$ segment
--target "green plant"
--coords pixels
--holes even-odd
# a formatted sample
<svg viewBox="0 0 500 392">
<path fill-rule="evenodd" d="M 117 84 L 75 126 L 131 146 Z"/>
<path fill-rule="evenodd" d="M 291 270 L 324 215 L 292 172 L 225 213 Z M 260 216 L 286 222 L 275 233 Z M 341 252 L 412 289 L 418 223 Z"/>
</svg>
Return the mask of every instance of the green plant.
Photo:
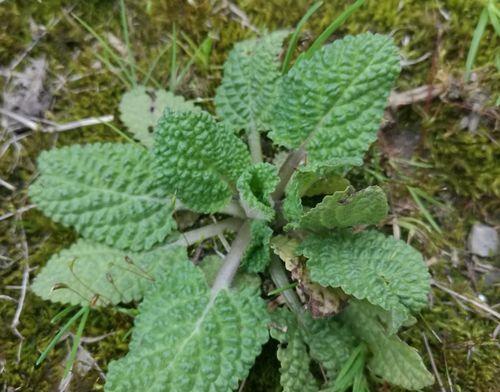
<svg viewBox="0 0 500 392">
<path fill-rule="evenodd" d="M 480 43 L 489 21 L 493 27 L 497 36 L 500 36 L 500 24 L 499 20 L 500 16 L 500 11 L 497 7 L 497 0 L 484 0 L 485 4 L 474 32 L 469 51 L 467 56 L 465 68 L 466 68 L 465 76 L 465 80 L 469 82 L 472 71 L 479 48 Z M 498 52 L 495 61 L 498 69 Z"/>
<path fill-rule="evenodd" d="M 421 255 L 405 243 L 366 227 L 382 221 L 388 210 L 386 196 L 376 185 L 356 192 L 344 177 L 349 168 L 362 164 L 362 157 L 376 136 L 389 92 L 399 72 L 399 55 L 390 37 L 368 33 L 337 40 L 301 57 L 282 75 L 279 57 L 286 30 L 236 44 L 224 67 L 224 76 L 215 98 L 218 119 L 175 95 L 166 95 L 158 105 L 167 107 L 158 120 L 158 110 L 146 100 L 158 98 L 134 89 L 135 95 L 125 96 L 121 106 L 122 119 L 139 143 L 76 145 L 42 153 L 38 162 L 40 176 L 30 188 L 31 200 L 52 219 L 75 228 L 84 238 L 50 259 L 31 285 L 36 294 L 51 301 L 83 307 L 61 329 L 60 336 L 79 318 L 77 345 L 91 308 L 141 300 L 127 356 L 109 363 L 105 389 L 109 391 L 168 390 L 175 391 L 232 391 L 245 378 L 269 335 L 280 342 L 278 353 L 283 390 L 367 391 L 370 380 L 387 382 L 409 389 L 420 389 L 434 382 L 416 351 L 398 338 L 396 331 L 415 322 L 412 315 L 425 306 L 430 277 Z M 227 229 L 237 233 L 225 258 L 212 255 L 195 265 L 187 257 L 186 248 L 202 240 L 220 235 Z M 188 209 L 198 213 L 233 216 L 209 225 L 178 234 L 173 213 Z M 261 296 L 263 278 L 275 281 L 272 295 L 280 294 L 286 305 L 272 310 Z M 265 159 L 261 145 L 263 131 L 276 145 Z M 324 369 L 325 379 L 320 381 L 311 372 L 312 363 Z M 76 308 L 72 307 L 56 316 L 61 321 Z M 286 159 L 280 161 L 278 151 L 289 151 Z"/>
</svg>

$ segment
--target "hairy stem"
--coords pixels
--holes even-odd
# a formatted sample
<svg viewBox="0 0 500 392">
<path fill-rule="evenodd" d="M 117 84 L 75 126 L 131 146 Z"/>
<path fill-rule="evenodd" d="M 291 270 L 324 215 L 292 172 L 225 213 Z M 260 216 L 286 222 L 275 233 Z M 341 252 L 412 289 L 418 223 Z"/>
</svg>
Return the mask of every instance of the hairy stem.
<svg viewBox="0 0 500 392">
<path fill-rule="evenodd" d="M 250 146 L 250 151 L 252 158 L 253 163 L 259 163 L 263 161 L 263 157 L 262 150 L 260 135 L 258 131 L 254 129 L 252 129 L 247 133 L 249 148 Z"/>
<path fill-rule="evenodd" d="M 280 182 L 275 190 L 272 195 L 273 199 L 277 201 L 281 199 L 284 193 L 286 187 L 290 179 L 302 160 L 304 159 L 306 154 L 302 148 L 297 150 L 290 152 L 285 161 L 281 167 L 279 171 Z"/>
<path fill-rule="evenodd" d="M 278 256 L 273 255 L 269 268 L 269 272 L 274 283 L 277 288 L 286 287 L 290 285 L 287 274 L 284 269 L 283 264 L 277 257 Z M 281 293 L 287 305 L 297 316 L 300 320 L 304 313 L 304 309 L 300 301 L 295 292 L 292 288 L 288 288 Z"/>
<path fill-rule="evenodd" d="M 215 297 L 218 292 L 222 289 L 229 287 L 237 271 L 244 253 L 251 239 L 250 224 L 250 220 L 247 220 L 240 228 L 235 239 L 231 245 L 231 250 L 226 256 L 223 264 L 219 271 L 212 287 L 212 297 Z"/>
<path fill-rule="evenodd" d="M 235 231 L 239 229 L 243 222 L 241 219 L 235 218 L 229 218 L 222 221 L 199 228 L 189 231 L 182 233 L 180 238 L 172 244 L 178 245 L 182 245 L 189 246 L 194 244 L 202 240 L 209 238 L 214 237 L 222 233 L 226 230 L 231 230 Z"/>
<path fill-rule="evenodd" d="M 238 201 L 233 200 L 226 206 L 217 212 L 241 218 L 246 218 L 246 214 L 244 210 Z"/>
</svg>

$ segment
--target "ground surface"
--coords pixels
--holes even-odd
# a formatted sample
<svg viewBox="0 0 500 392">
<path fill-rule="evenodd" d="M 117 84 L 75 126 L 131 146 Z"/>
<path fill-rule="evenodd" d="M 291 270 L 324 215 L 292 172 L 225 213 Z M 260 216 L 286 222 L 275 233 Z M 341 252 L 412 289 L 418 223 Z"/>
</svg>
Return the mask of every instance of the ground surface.
<svg viewBox="0 0 500 392">
<path fill-rule="evenodd" d="M 451 391 L 498 391 L 500 352 L 496 336 L 498 332 L 499 272 L 499 258 L 478 258 L 467 251 L 466 238 L 473 223 L 479 221 L 498 228 L 500 224 L 500 137 L 498 114 L 499 75 L 494 63 L 498 41 L 490 25 L 480 47 L 472 84 L 462 83 L 465 58 L 482 5 L 481 0 L 372 0 L 355 14 L 334 37 L 368 30 L 393 34 L 407 62 L 397 87 L 400 92 L 426 85 L 438 86 L 441 94 L 433 99 L 428 88 L 417 102 L 389 110 L 379 141 L 371 150 L 364 169 L 350 176 L 357 185 L 382 184 L 391 198 L 391 216 L 386 225 L 425 253 L 437 286 L 433 287 L 430 309 L 423 312 L 417 325 L 402 335 L 418 348 L 441 381 L 432 389 Z M 76 234 L 50 221 L 30 206 L 25 190 L 36 174 L 34 160 L 42 149 L 82 142 L 118 140 L 122 137 L 104 125 L 57 133 L 28 132 L 25 126 L 7 133 L 5 116 L 0 134 L 0 179 L 7 183 L 0 185 L 0 384 L 4 391 L 57 391 L 68 352 L 69 339 L 59 345 L 38 369 L 33 363 L 58 328 L 49 321 L 62 307 L 42 301 L 28 291 L 21 310 L 19 305 L 23 276 L 27 284 L 51 255 L 74 241 Z M 118 1 L 8 1 L 0 2 L 0 87 L 4 92 L 4 108 L 20 97 L 31 97 L 21 105 L 31 116 L 60 123 L 117 113 L 118 102 L 126 87 L 106 66 L 103 47 L 72 15 L 79 16 L 107 39 L 116 50 L 123 51 Z M 220 67 L 233 43 L 253 34 L 252 28 L 292 28 L 312 2 L 299 0 L 185 1 L 143 1 L 127 1 L 132 44 L 139 66 L 146 70 L 168 40 L 175 23 L 183 44 L 189 52 L 188 39 L 200 44 L 208 35 L 213 39 L 213 48 L 205 57 L 194 61 L 175 92 L 190 98 L 201 98 L 208 109 L 212 108 L 211 98 L 220 79 Z M 107 361 L 126 352 L 132 318 L 112 310 L 93 311 L 85 333 L 89 337 L 108 335 L 83 344 L 105 373 Z M 279 391 L 272 343 L 266 346 L 243 391 Z M 306 27 L 301 45 L 305 47 L 343 8 L 346 2 L 338 0 L 327 3 Z M 99 371 L 93 370 L 70 386 L 74 391 L 102 390 Z M 168 54 L 160 59 L 153 75 L 160 85 L 168 87 L 170 62 Z M 185 66 L 190 57 L 181 49 L 178 64 Z M 18 319 L 18 337 L 9 326 Z M 37 88 L 27 80 L 44 80 Z M 29 79 L 29 65 L 36 78 Z M 383 384 L 379 390 L 392 390 Z"/>
</svg>

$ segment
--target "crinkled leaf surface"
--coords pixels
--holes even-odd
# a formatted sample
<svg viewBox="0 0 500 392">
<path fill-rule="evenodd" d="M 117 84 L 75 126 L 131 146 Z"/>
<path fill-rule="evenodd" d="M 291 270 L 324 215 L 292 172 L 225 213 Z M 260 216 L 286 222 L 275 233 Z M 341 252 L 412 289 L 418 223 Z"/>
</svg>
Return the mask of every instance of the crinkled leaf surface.
<svg viewBox="0 0 500 392">
<path fill-rule="evenodd" d="M 241 129 L 268 130 L 269 119 L 276 94 L 276 83 L 280 76 L 279 68 L 280 64 L 278 57 L 281 50 L 283 40 L 290 33 L 287 31 L 277 31 L 262 37 L 237 43 L 230 53 L 228 58 L 224 65 L 224 74 L 221 84 L 217 90 L 215 100 L 217 114 L 226 122 L 237 130 Z"/>
<path fill-rule="evenodd" d="M 434 383 L 434 379 L 431 373 L 426 369 L 424 364 L 416 349 L 408 345 L 393 334 L 388 334 L 378 319 L 379 312 L 374 306 L 362 301 L 353 301 L 346 311 L 342 315 L 344 320 L 355 334 L 361 339 L 367 343 L 372 355 L 368 364 L 369 369 L 376 375 L 391 383 L 410 390 L 419 390 Z"/>
<path fill-rule="evenodd" d="M 312 163 L 327 162 L 334 158 L 361 158 L 370 145 L 375 140 L 389 93 L 400 69 L 398 51 L 390 37 L 376 34 L 367 33 L 354 36 L 349 36 L 325 46 L 319 50 L 309 59 L 298 62 L 282 80 L 279 86 L 279 97 L 273 110 L 273 126 L 270 136 L 276 143 L 291 148 L 305 147 L 308 153 L 308 161 Z"/>
<path fill-rule="evenodd" d="M 332 195 L 325 196 L 321 202 L 302 216 L 300 225 L 304 228 L 312 230 L 339 228 L 344 228 L 362 224 L 366 225 L 379 223 L 387 214 L 388 210 L 387 200 L 384 192 L 379 186 L 372 186 L 355 193 L 351 187 L 346 190 L 341 192 L 336 192 Z"/>
<path fill-rule="evenodd" d="M 29 189 L 31 200 L 50 218 L 65 225 L 74 227 L 83 237 L 121 249 L 137 251 L 148 249 L 161 242 L 176 226 L 172 216 L 174 205 L 172 196 L 173 190 L 164 183 L 159 182 L 155 175 L 156 168 L 152 155 L 144 149 L 130 144 L 98 143 L 86 145 L 76 145 L 43 152 L 38 160 L 39 177 Z"/>
<path fill-rule="evenodd" d="M 202 262 L 198 265 L 204 274 L 208 285 L 212 286 L 215 281 L 217 275 L 224 262 L 223 258 L 217 255 L 210 255 L 203 258 Z M 261 281 L 260 277 L 256 274 L 248 273 L 240 269 L 236 274 L 230 287 L 243 288 L 251 286 L 257 289 L 260 287 Z"/>
<path fill-rule="evenodd" d="M 311 170 L 311 167 L 304 167 L 295 172 L 286 189 L 285 196 L 283 203 L 283 211 L 285 218 L 290 222 L 285 228 L 298 228 L 304 212 L 304 208 L 301 200 L 303 196 L 314 196 L 333 193 L 339 191 L 344 191 L 349 185 L 349 181 L 338 175 L 342 170 L 337 166 L 332 166 L 328 167 L 323 167 L 321 171 Z"/>
<path fill-rule="evenodd" d="M 284 392 L 314 392 L 318 391 L 318 385 L 313 375 L 310 370 L 311 359 L 309 355 L 307 346 L 301 329 L 296 319 L 295 315 L 285 308 L 278 308 L 272 315 L 272 322 L 270 332 L 272 337 L 280 342 L 277 353 L 277 357 L 281 364 L 280 371 L 280 382 Z"/>
<path fill-rule="evenodd" d="M 343 325 L 333 318 L 325 318 L 323 319 L 309 319 L 306 326 L 305 338 L 310 350 L 311 357 L 322 365 L 327 374 L 329 381 L 328 385 L 334 380 L 338 372 L 349 357 L 351 353 L 355 348 L 358 341 L 349 328 Z"/>
<path fill-rule="evenodd" d="M 299 251 L 308 258 L 307 266 L 312 280 L 324 286 L 339 287 L 348 294 L 360 299 L 366 299 L 373 304 L 377 305 L 388 311 L 396 312 L 399 317 L 408 318 L 411 311 L 417 311 L 426 305 L 430 282 L 428 270 L 420 253 L 404 242 L 375 231 L 365 231 L 358 233 L 344 231 L 327 236 L 311 235 L 301 244 Z"/>
<path fill-rule="evenodd" d="M 251 240 L 243 256 L 241 264 L 242 268 L 249 272 L 256 273 L 263 272 L 267 266 L 270 260 L 270 241 L 273 231 L 264 221 L 254 220 L 251 224 Z"/>
<path fill-rule="evenodd" d="M 275 213 L 272 204 L 271 194 L 277 185 L 279 181 L 277 170 L 275 166 L 267 163 L 259 163 L 249 167 L 240 177 L 237 182 L 237 188 L 239 192 L 243 207 L 249 217 L 256 219 L 263 219 L 268 221 L 273 219 Z"/>
<path fill-rule="evenodd" d="M 309 378 L 309 365 L 311 358 L 319 363 L 326 372 L 328 380 L 321 390 L 331 390 L 335 378 L 359 342 L 349 329 L 333 318 L 313 319 L 305 313 L 301 317 L 301 323 L 298 322 L 296 316 L 286 309 L 279 309 L 272 314 L 271 336 L 282 343 L 288 343 L 286 349 L 280 348 L 278 354 L 281 364 L 281 379 L 283 387 L 290 385 L 299 388 L 301 379 L 305 388 L 312 388 L 313 384 Z M 289 389 L 294 391 L 299 389 Z"/>
<path fill-rule="evenodd" d="M 166 108 L 173 111 L 196 111 L 200 110 L 191 101 L 186 101 L 183 97 L 174 95 L 173 93 L 163 90 L 159 90 L 149 89 L 144 86 L 137 86 L 123 95 L 119 107 L 121 120 L 140 142 L 150 148 L 153 144 L 153 129 Z"/>
<path fill-rule="evenodd" d="M 136 319 L 128 354 L 121 359 L 110 363 L 105 387 L 105 391 L 174 391 L 178 392 L 207 391 L 230 391 L 236 388 L 238 384 L 247 374 L 262 346 L 268 339 L 267 325 L 269 321 L 265 304 L 255 288 L 249 287 L 234 291 L 223 289 L 213 298 L 203 273 L 188 260 L 184 259 L 169 263 L 163 279 L 158 281 L 145 296 L 139 308 L 140 312 Z"/>
<path fill-rule="evenodd" d="M 236 191 L 236 182 L 246 167 L 250 165 L 250 156 L 244 143 L 222 123 L 218 123 L 206 112 L 193 113 L 189 112 L 166 112 L 157 125 L 155 131 L 156 137 L 154 150 L 159 169 L 159 176 L 168 188 L 175 192 L 179 199 L 194 211 L 208 213 L 215 212 L 229 202 L 232 194 Z"/>
<path fill-rule="evenodd" d="M 147 288 L 162 275 L 166 264 L 178 259 L 186 260 L 185 249 L 179 246 L 164 246 L 140 253 L 135 253 L 111 248 L 104 245 L 81 239 L 70 247 L 51 257 L 47 264 L 37 275 L 31 287 L 35 294 L 47 300 L 68 304 L 76 304 L 87 305 L 95 299 L 96 305 L 105 305 L 130 302 L 141 299 Z"/>
</svg>

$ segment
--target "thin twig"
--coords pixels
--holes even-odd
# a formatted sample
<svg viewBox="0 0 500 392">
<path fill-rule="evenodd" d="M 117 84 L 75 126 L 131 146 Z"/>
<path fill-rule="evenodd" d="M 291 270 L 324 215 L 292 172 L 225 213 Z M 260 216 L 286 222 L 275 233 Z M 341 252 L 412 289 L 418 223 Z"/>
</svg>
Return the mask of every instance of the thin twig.
<svg viewBox="0 0 500 392">
<path fill-rule="evenodd" d="M 103 115 L 105 116 L 87 118 L 62 124 L 55 124 L 50 126 L 44 127 L 40 124 L 40 122 L 36 122 L 24 116 L 14 112 L 1 108 L 0 109 L 0 113 L 22 124 L 33 131 L 39 131 L 48 133 L 61 132 L 80 128 L 95 125 L 107 123 L 113 121 L 114 117 L 113 115 Z"/>
<path fill-rule="evenodd" d="M 424 344 L 428 353 L 431 365 L 433 371 L 439 386 L 442 392 L 446 392 L 446 390 L 436 366 L 434 358 L 427 338 L 424 332 L 421 332 L 422 337 L 424 342 Z"/>
<path fill-rule="evenodd" d="M 484 311 L 492 316 L 498 320 L 500 320 L 500 314 L 487 305 L 465 296 L 450 289 L 436 281 L 432 279 L 431 284 L 445 292 L 453 296 L 469 303 Z"/>
<path fill-rule="evenodd" d="M 0 178 L 0 185 L 7 189 L 11 191 L 15 191 L 16 189 L 16 187 L 4 180 Z"/>
<path fill-rule="evenodd" d="M 403 92 L 392 91 L 389 100 L 389 106 L 396 108 L 402 106 L 410 105 L 414 103 L 431 99 L 437 97 L 445 91 L 445 86 L 441 84 L 436 85 L 426 85 L 418 87 L 414 89 Z"/>
<path fill-rule="evenodd" d="M 21 214 L 27 211 L 36 207 L 36 205 L 32 204 L 34 205 L 29 205 L 21 208 L 13 212 L 10 212 L 0 216 L 0 221 L 2 221 L 18 214 Z"/>
</svg>

